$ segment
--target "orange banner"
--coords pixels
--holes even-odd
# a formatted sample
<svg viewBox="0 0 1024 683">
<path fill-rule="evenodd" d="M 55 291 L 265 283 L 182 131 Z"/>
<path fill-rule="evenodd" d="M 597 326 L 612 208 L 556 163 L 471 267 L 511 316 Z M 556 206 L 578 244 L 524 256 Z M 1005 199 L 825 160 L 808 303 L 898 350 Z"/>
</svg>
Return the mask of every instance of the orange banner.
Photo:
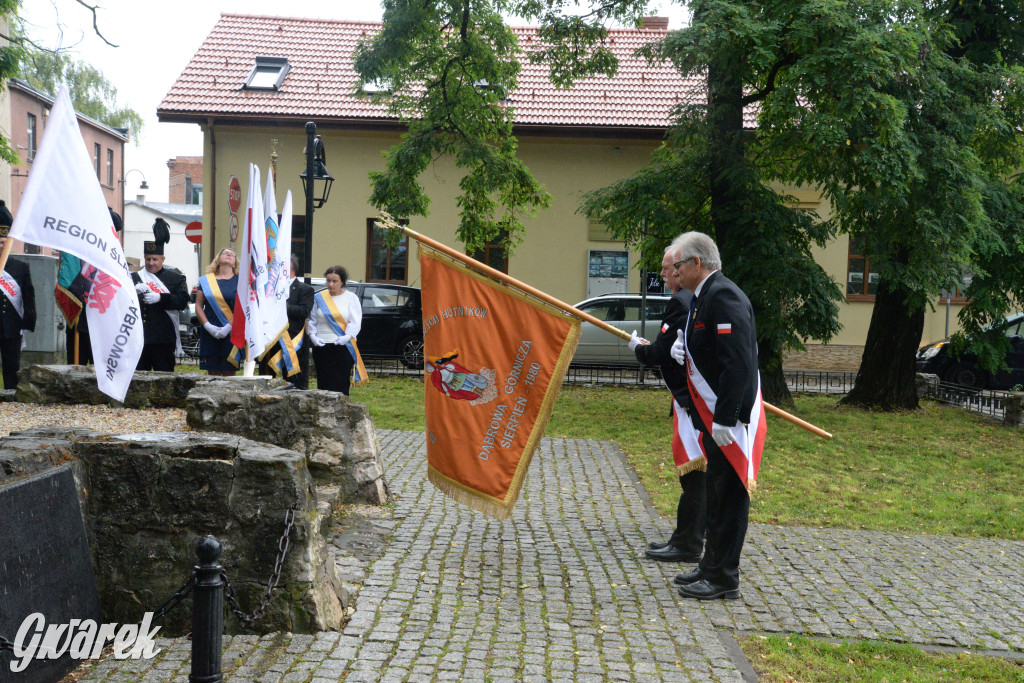
<svg viewBox="0 0 1024 683">
<path fill-rule="evenodd" d="M 425 405 L 429 480 L 439 489 L 454 500 L 502 520 L 510 516 L 535 449 L 541 439 L 563 379 L 580 337 L 579 321 L 548 304 L 532 298 L 467 268 L 464 264 L 420 244 L 425 364 Z"/>
</svg>

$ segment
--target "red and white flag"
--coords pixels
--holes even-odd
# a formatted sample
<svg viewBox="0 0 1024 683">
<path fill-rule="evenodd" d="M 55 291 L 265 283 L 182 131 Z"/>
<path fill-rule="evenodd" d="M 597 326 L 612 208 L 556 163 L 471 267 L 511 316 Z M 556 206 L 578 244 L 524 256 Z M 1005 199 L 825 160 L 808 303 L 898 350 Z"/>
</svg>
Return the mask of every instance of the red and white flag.
<svg viewBox="0 0 1024 683">
<path fill-rule="evenodd" d="M 689 412 L 684 409 L 673 399 L 672 415 L 673 419 L 673 432 L 672 445 L 673 459 L 678 475 L 681 476 L 695 470 L 706 471 L 706 458 L 700 433 L 693 425 Z"/>
<path fill-rule="evenodd" d="M 240 255 L 239 276 L 232 325 L 231 341 L 236 347 L 245 350 L 247 360 L 253 361 L 259 357 L 273 340 L 267 338 L 265 327 L 265 310 L 267 305 L 268 261 L 263 199 L 260 190 L 260 172 L 256 165 L 250 164 L 249 184 L 243 236 L 243 251 Z"/>
<path fill-rule="evenodd" d="M 753 494 L 756 488 L 756 480 L 761 460 L 766 432 L 766 419 L 761 394 L 760 375 L 758 381 L 756 398 L 750 416 L 729 428 L 734 441 L 721 450 L 744 484 L 749 494 Z M 711 433 L 717 401 L 717 395 L 693 363 L 691 354 L 687 348 L 686 357 L 687 379 L 694 402 L 694 408 L 698 413 L 708 433 Z"/>
<path fill-rule="evenodd" d="M 86 311 L 99 390 L 116 400 L 123 401 L 142 351 L 143 336 L 138 299 L 128 266 L 66 89 L 62 85 L 52 109 L 10 234 L 12 238 L 72 254 L 91 266 Z"/>
</svg>

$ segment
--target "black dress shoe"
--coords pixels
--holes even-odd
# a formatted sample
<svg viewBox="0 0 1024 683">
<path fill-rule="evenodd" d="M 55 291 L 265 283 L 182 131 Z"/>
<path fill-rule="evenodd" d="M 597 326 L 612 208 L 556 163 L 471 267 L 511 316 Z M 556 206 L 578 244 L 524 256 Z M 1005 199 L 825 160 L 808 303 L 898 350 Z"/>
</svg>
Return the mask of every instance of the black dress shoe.
<svg viewBox="0 0 1024 683">
<path fill-rule="evenodd" d="M 648 549 L 655 550 L 659 550 L 667 547 L 671 545 L 671 543 L 667 541 L 665 542 L 657 542 L 653 541 L 648 543 Z"/>
<path fill-rule="evenodd" d="M 673 583 L 677 586 L 681 586 L 694 583 L 702 579 L 702 568 L 699 566 L 691 572 L 677 574 L 673 579 Z"/>
<path fill-rule="evenodd" d="M 678 589 L 679 594 L 684 597 L 700 600 L 728 599 L 732 600 L 740 598 L 740 592 L 738 588 L 731 588 L 710 583 L 704 578 L 693 583 L 681 586 Z"/>
<path fill-rule="evenodd" d="M 660 549 L 649 549 L 645 550 L 644 555 L 649 559 L 668 562 L 698 562 L 701 554 L 685 552 L 673 546 L 666 546 Z"/>
</svg>

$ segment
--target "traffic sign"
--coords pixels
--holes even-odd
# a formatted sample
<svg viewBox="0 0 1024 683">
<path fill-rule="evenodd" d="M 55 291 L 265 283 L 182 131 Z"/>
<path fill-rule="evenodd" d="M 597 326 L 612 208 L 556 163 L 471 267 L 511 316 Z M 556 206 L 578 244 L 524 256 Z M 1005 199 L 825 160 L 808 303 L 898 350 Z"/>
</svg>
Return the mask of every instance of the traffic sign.
<svg viewBox="0 0 1024 683">
<path fill-rule="evenodd" d="M 199 221 L 194 221 L 185 226 L 185 237 L 191 242 L 198 244 L 202 242 L 202 223 Z"/>
<path fill-rule="evenodd" d="M 229 238 L 232 243 L 236 242 L 238 238 L 238 231 L 239 229 L 237 216 L 233 211 L 230 216 L 230 229 Z"/>
<path fill-rule="evenodd" d="M 238 180 L 235 176 L 230 176 L 228 198 L 230 211 L 233 213 L 237 212 L 240 206 L 241 200 L 241 195 L 240 184 Z"/>
</svg>

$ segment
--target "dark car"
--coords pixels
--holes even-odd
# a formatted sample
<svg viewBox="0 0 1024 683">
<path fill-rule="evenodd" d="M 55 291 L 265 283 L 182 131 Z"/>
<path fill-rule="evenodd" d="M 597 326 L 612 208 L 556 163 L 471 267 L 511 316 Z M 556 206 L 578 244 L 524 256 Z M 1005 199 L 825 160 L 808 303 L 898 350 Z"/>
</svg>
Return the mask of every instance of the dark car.
<svg viewBox="0 0 1024 683">
<path fill-rule="evenodd" d="M 396 358 L 409 368 L 423 368 L 423 341 L 421 295 L 419 288 L 400 285 L 356 282 L 349 281 L 346 288 L 359 297 L 362 310 L 362 327 L 357 339 L 361 355 L 367 358 Z M 325 278 L 310 278 L 315 291 L 326 289 Z"/>
<path fill-rule="evenodd" d="M 1007 389 L 1024 384 L 1024 324 L 1024 313 L 1017 313 L 1007 317 L 1003 320 L 993 324 L 994 328 L 999 330 L 1010 340 L 1010 349 L 1005 358 L 1006 368 L 993 373 L 978 367 L 978 357 L 967 352 L 956 358 L 952 352 L 949 339 L 922 346 L 917 353 L 917 372 L 936 374 L 943 381 L 975 389 Z"/>
</svg>

